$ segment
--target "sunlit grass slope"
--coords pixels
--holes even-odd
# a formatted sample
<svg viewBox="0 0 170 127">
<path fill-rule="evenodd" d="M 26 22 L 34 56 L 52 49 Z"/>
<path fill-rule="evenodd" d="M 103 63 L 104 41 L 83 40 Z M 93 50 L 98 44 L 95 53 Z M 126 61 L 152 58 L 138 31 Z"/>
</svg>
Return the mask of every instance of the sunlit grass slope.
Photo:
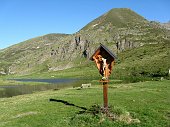
<svg viewBox="0 0 170 127">
<path fill-rule="evenodd" d="M 145 126 L 150 127 L 166 127 L 170 126 L 170 98 L 169 100 L 170 92 L 170 81 L 166 80 L 163 81 L 143 82 L 139 83 L 125 84 L 109 84 L 109 105 L 112 107 L 117 107 L 117 109 L 130 113 L 131 117 L 139 120 L 139 123 L 133 123 L 129 124 L 125 122 L 117 121 L 112 121 L 106 118 L 101 114 L 95 116 L 91 114 L 78 114 L 78 112 L 84 110 L 77 107 L 90 108 L 92 105 L 97 104 L 102 106 L 103 102 L 102 91 L 102 86 L 98 83 L 94 81 L 90 83 L 92 83 L 92 87 L 90 88 L 78 90 L 76 88 L 68 89 L 64 89 L 56 91 L 50 90 L 51 91 L 39 92 L 28 95 L 22 95 L 10 98 L 0 98 L 0 127 L 24 127 L 22 126 L 30 127 L 59 127 L 63 126 L 68 127 L 78 127 L 82 126 L 91 127 L 116 127 L 121 126 L 134 127 L 136 126 L 141 127 Z M 50 99 L 57 100 L 61 100 L 66 101 L 73 105 L 66 105 L 60 102 L 49 101 Z"/>
</svg>

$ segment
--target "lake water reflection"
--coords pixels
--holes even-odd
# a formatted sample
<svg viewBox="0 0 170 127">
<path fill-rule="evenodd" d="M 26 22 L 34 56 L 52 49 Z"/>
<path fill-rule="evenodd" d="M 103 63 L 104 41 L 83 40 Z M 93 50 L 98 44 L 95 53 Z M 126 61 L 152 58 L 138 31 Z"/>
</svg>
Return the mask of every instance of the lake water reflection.
<svg viewBox="0 0 170 127">
<path fill-rule="evenodd" d="M 52 89 L 57 90 L 63 88 L 76 86 L 80 86 L 81 85 L 81 81 L 76 79 L 13 79 L 13 80 L 25 82 L 46 82 L 50 84 L 34 85 L 10 85 L 0 86 L 0 98 L 6 97 L 10 97 L 18 95 L 27 94 L 33 93 L 37 91 L 43 91 Z"/>
</svg>

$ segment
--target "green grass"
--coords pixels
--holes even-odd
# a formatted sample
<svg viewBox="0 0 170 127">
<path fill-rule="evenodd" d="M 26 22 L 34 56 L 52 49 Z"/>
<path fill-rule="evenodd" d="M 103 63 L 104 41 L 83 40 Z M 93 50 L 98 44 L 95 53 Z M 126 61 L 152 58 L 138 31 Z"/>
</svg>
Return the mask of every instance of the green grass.
<svg viewBox="0 0 170 127">
<path fill-rule="evenodd" d="M 61 126 L 70 127 L 79 127 L 83 126 L 90 127 L 114 127 L 112 126 L 118 127 L 122 126 L 135 127 L 145 127 L 143 126 L 152 127 L 166 127 L 170 126 L 170 98 L 169 100 L 170 92 L 169 80 L 146 82 L 135 83 L 127 84 L 109 84 L 109 105 L 114 108 L 115 112 L 120 114 L 124 112 L 129 112 L 132 118 L 140 119 L 140 123 L 135 123 L 127 124 L 126 122 L 116 121 L 112 121 L 108 119 L 101 114 L 94 116 L 90 114 L 78 114 L 79 111 L 83 110 L 74 106 L 65 105 L 62 103 L 49 101 L 49 99 L 54 99 L 63 100 L 73 104 L 77 106 L 84 107 L 90 109 L 92 105 L 96 104 L 102 106 L 103 101 L 102 94 L 102 85 L 93 85 L 98 83 L 94 80 L 91 88 L 78 90 L 76 89 L 64 89 L 57 91 L 50 90 L 50 91 L 39 92 L 32 94 L 26 95 L 22 95 L 10 98 L 0 98 L 0 127 L 24 127 L 22 126 L 31 127 L 63 127 Z"/>
</svg>

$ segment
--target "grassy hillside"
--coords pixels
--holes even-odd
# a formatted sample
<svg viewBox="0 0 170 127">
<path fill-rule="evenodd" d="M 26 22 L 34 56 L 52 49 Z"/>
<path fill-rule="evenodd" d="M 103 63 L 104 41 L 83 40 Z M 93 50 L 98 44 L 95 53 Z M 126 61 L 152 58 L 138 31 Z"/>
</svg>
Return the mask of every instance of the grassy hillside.
<svg viewBox="0 0 170 127">
<path fill-rule="evenodd" d="M 31 39 L 18 44 L 12 46 L 7 48 L 0 51 L 0 68 L 3 72 L 3 70 L 7 73 L 16 73 L 20 72 L 22 74 L 26 74 L 34 72 L 45 71 L 49 70 L 47 69 L 48 63 L 53 63 L 51 56 L 52 50 L 56 49 L 60 46 L 62 46 L 63 41 L 70 35 L 64 34 L 49 34 L 47 35 Z M 42 66 L 37 68 L 37 66 L 35 65 Z"/>
<path fill-rule="evenodd" d="M 100 107 L 103 103 L 102 94 L 102 85 L 94 85 L 99 83 L 92 80 L 92 88 L 77 90 L 76 88 L 72 89 L 65 89 L 56 91 L 50 90 L 52 91 L 38 92 L 33 94 L 27 95 L 23 95 L 10 98 L 0 98 L 0 127 L 21 127 L 25 126 L 30 127 L 50 127 L 52 126 L 59 127 L 63 126 L 68 127 L 78 127 L 82 126 L 91 127 L 114 127 L 123 126 L 132 127 L 136 126 L 141 127 L 145 126 L 154 127 L 166 127 L 170 126 L 170 115 L 169 117 L 170 109 L 170 104 L 169 100 L 170 92 L 169 81 L 164 80 L 164 81 L 147 82 L 128 84 L 109 84 L 109 104 L 112 109 L 112 113 L 116 116 L 115 120 L 109 119 L 100 111 Z M 83 113 L 83 112 L 86 107 L 87 111 Z"/>
<path fill-rule="evenodd" d="M 160 77 L 169 77 L 170 61 L 170 44 L 168 41 L 167 43 L 155 44 L 144 45 L 144 46 L 131 50 L 128 50 L 119 54 L 118 57 L 119 58 L 113 72 L 113 77 L 115 78 L 119 77 L 121 79 L 127 79 L 125 78 L 132 80 L 132 81 L 145 80 L 145 78 L 151 78 L 149 79 L 156 78 L 160 79 Z"/>
<path fill-rule="evenodd" d="M 118 59 L 116 60 L 116 64 L 113 68 L 113 70 L 110 79 L 115 79 L 122 80 L 125 82 L 133 82 L 149 80 L 160 80 L 162 76 L 163 77 L 169 79 L 169 75 L 168 73 L 170 66 L 170 44 L 168 41 L 167 43 L 153 44 L 145 45 L 141 47 L 125 51 L 118 54 Z M 6 78 L 16 77 L 25 78 L 79 78 L 97 80 L 101 79 L 101 75 L 99 74 L 97 69 L 94 63 L 88 59 L 84 58 L 83 57 L 81 64 L 77 61 L 78 62 L 78 66 L 63 70 L 55 71 L 45 71 L 37 72 L 27 75 L 10 75 L 3 77 Z"/>
<path fill-rule="evenodd" d="M 153 44 L 144 45 L 144 46 L 129 50 L 122 52 L 118 54 L 118 59 L 116 60 L 116 64 L 113 68 L 113 70 L 110 78 L 113 79 L 117 79 L 122 80 L 126 82 L 133 82 L 149 80 L 160 80 L 162 76 L 163 77 L 165 78 L 169 78 L 169 74 L 168 73 L 170 66 L 170 44 L 168 41 L 167 43 Z M 83 57 L 81 65 L 78 60 L 78 66 L 63 70 L 57 71 L 45 72 L 47 71 L 41 72 L 36 72 L 29 75 L 24 75 L 19 77 L 32 78 L 75 78 L 96 79 L 100 79 L 101 77 L 99 74 L 97 69 L 94 63 L 88 59 L 84 58 Z M 8 76 L 11 77 L 11 75 Z"/>
</svg>

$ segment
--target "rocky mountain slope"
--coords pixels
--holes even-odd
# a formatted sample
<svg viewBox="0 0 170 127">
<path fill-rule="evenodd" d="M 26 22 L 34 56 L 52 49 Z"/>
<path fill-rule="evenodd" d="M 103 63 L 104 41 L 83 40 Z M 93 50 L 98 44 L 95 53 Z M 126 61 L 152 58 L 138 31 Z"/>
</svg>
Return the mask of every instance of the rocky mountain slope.
<svg viewBox="0 0 170 127">
<path fill-rule="evenodd" d="M 161 25 L 165 28 L 169 30 L 170 30 L 170 21 L 166 23 L 162 23 Z"/>
<path fill-rule="evenodd" d="M 39 72 L 50 71 L 56 71 L 87 64 L 89 61 L 88 59 L 99 45 L 101 43 L 105 45 L 116 54 L 121 53 L 125 51 L 132 50 L 147 44 L 148 45 L 164 43 L 168 43 L 170 39 L 170 31 L 161 26 L 159 23 L 146 21 L 146 19 L 129 9 L 123 8 L 119 8 L 117 9 L 113 9 L 101 16 L 96 19 L 88 24 L 79 31 L 73 34 L 50 34 L 39 37 L 34 38 L 12 46 L 2 50 L 0 50 L 0 74 L 17 74 L 22 75 L 35 73 Z"/>
</svg>

